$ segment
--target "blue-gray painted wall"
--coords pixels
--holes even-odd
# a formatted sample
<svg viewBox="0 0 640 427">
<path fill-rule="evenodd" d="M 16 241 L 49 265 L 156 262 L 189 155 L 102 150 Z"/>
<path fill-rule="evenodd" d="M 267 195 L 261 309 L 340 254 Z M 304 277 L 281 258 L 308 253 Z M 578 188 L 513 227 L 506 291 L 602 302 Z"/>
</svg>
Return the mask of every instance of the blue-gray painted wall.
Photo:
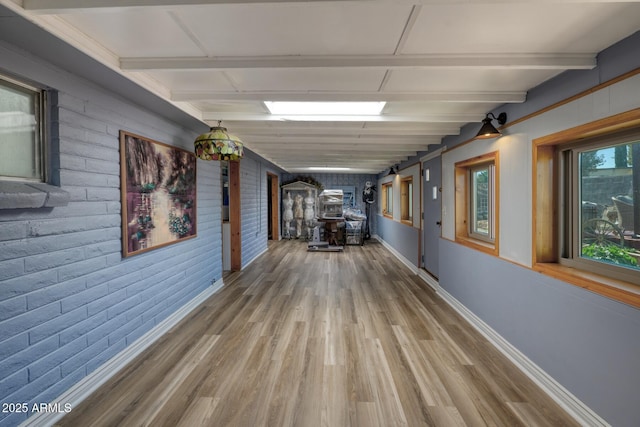
<svg viewBox="0 0 640 427">
<path fill-rule="evenodd" d="M 382 215 L 377 215 L 378 227 L 378 236 L 393 248 L 416 267 L 420 265 L 419 254 L 419 236 L 420 230 L 411 226 L 402 223 L 386 217 Z"/>
</svg>

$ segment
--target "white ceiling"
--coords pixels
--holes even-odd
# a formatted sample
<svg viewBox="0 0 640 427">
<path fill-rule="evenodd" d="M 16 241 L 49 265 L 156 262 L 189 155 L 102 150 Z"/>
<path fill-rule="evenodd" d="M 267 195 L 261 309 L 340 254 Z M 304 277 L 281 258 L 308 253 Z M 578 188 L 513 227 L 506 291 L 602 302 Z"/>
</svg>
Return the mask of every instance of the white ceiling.
<svg viewBox="0 0 640 427">
<path fill-rule="evenodd" d="M 289 172 L 303 172 L 310 166 L 351 167 L 353 173 L 377 173 L 439 143 L 444 135 L 458 134 L 461 127 L 470 122 L 480 122 L 486 113 L 506 103 L 524 102 L 528 90 L 567 69 L 592 69 L 598 52 L 640 29 L 640 2 L 521 0 L 395 0 L 332 1 L 188 0 L 0 0 L 2 4 L 127 78 L 214 127 L 219 120 L 249 148 Z M 307 101 L 388 101 L 381 117 L 353 117 L 342 120 L 298 121 L 270 115 L 262 102 L 272 100 Z"/>
</svg>

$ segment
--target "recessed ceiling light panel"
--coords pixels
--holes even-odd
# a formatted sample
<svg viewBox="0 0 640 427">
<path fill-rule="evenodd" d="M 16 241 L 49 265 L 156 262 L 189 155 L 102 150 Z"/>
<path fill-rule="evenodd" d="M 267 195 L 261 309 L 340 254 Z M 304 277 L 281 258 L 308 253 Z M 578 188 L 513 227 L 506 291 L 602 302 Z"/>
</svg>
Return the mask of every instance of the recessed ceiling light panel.
<svg viewBox="0 0 640 427">
<path fill-rule="evenodd" d="M 375 115 L 379 115 L 387 102 L 304 102 L 272 101 L 265 101 L 264 103 L 271 114 L 276 115 Z"/>
<path fill-rule="evenodd" d="M 351 168 L 347 167 L 309 167 L 306 169 L 314 171 L 344 171 L 351 170 Z"/>
</svg>

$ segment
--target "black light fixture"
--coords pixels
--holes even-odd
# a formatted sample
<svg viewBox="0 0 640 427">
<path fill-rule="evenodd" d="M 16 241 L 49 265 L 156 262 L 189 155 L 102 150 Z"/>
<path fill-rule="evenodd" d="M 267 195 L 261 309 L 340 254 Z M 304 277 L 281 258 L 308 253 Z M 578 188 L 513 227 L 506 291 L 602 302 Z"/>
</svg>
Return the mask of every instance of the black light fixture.
<svg viewBox="0 0 640 427">
<path fill-rule="evenodd" d="M 507 113 L 503 112 L 496 117 L 492 113 L 488 113 L 482 121 L 482 125 L 475 138 L 484 139 L 496 138 L 503 134 L 492 125 L 492 120 L 497 120 L 499 125 L 504 125 L 507 120 Z"/>
<path fill-rule="evenodd" d="M 396 175 L 397 173 L 394 168 L 394 166 L 391 166 L 390 169 L 389 174 L 388 172 L 387 176 Z"/>
</svg>

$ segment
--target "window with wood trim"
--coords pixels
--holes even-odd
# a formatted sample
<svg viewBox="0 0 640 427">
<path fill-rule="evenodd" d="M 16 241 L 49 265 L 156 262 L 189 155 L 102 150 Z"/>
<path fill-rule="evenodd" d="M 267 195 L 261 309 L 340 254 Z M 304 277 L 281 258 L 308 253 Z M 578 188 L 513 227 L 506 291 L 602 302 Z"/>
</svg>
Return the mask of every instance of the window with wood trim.
<svg viewBox="0 0 640 427">
<path fill-rule="evenodd" d="M 493 152 L 475 158 L 456 163 L 455 168 L 456 196 L 455 204 L 456 232 L 456 241 L 493 254 L 498 255 L 498 195 L 499 169 L 498 152 Z"/>
<path fill-rule="evenodd" d="M 401 220 L 406 223 L 413 225 L 413 176 L 401 178 L 400 192 L 401 198 Z"/>
<path fill-rule="evenodd" d="M 563 145 L 558 149 L 560 172 L 558 193 L 561 216 L 561 233 L 558 238 L 560 245 L 560 263 L 589 271 L 640 284 L 640 211 L 640 130 L 614 135 L 606 135 Z"/>
<path fill-rule="evenodd" d="M 381 199 L 382 197 L 382 212 L 384 216 L 393 217 L 393 182 L 389 182 L 387 183 L 383 183 L 382 186 Z"/>
<path fill-rule="evenodd" d="M 637 236 L 635 219 L 640 210 L 635 201 L 640 199 L 640 108 L 534 140 L 533 217 L 533 266 L 536 270 L 608 297 L 640 307 L 640 252 L 636 247 Z"/>
</svg>

